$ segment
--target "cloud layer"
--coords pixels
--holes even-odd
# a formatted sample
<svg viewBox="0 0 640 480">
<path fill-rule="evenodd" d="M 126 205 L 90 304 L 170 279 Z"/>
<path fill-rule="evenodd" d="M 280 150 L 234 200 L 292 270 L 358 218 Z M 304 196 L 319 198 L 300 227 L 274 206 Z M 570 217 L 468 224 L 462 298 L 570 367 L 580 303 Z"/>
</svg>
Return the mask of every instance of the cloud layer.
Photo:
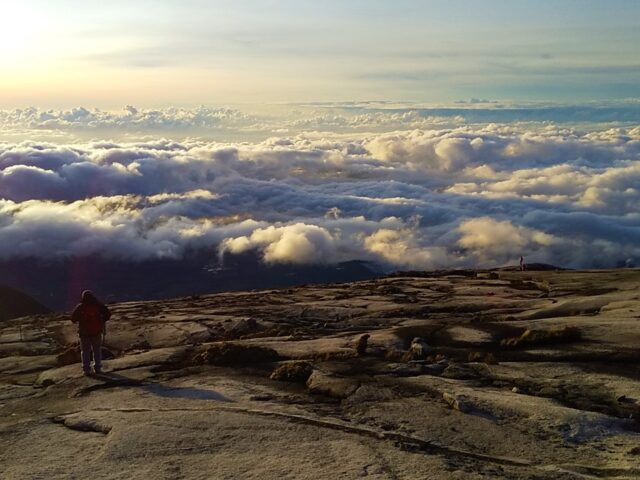
<svg viewBox="0 0 640 480">
<path fill-rule="evenodd" d="M 502 103 L 473 99 L 447 107 L 435 107 L 412 103 L 365 102 L 290 104 L 236 108 L 216 108 L 210 107 L 145 109 L 128 105 L 119 110 L 111 111 L 81 107 L 59 110 L 51 109 L 45 110 L 33 107 L 0 111 L 0 139 L 17 140 L 47 137 L 57 142 L 110 138 L 120 141 L 147 140 L 151 137 L 166 136 L 176 139 L 197 138 L 244 142 L 262 141 L 270 136 L 294 135 L 315 131 L 339 133 L 380 133 L 418 129 L 425 131 L 469 125 L 479 128 L 492 123 L 537 130 L 555 122 L 567 125 L 571 122 L 584 126 L 584 122 L 623 126 L 636 125 L 640 122 L 640 102 L 632 100 L 589 105 L 569 106 Z"/>
<path fill-rule="evenodd" d="M 391 268 L 436 268 L 456 266 L 492 266 L 516 262 L 518 257 L 570 267 L 606 267 L 640 262 L 640 127 L 592 128 L 551 124 L 525 125 L 514 123 L 450 127 L 443 123 L 436 128 L 414 128 L 412 122 L 423 122 L 424 118 L 411 115 L 390 122 L 407 122 L 411 128 L 397 131 L 281 134 L 259 142 L 224 143 L 201 140 L 150 140 L 138 142 L 97 141 L 86 143 L 0 142 L 0 259 L 22 256 L 65 257 L 86 254 L 137 260 L 162 257 L 179 258 L 193 248 L 217 247 L 222 254 L 258 251 L 268 263 L 330 263 L 353 259 L 373 260 Z M 228 111 L 208 111 L 199 122 L 248 122 L 247 117 Z M 92 122 L 120 121 L 78 110 L 63 121 L 88 125 Z M 128 121 L 175 122 L 132 110 Z M 373 115 L 368 121 L 381 123 L 395 117 Z"/>
</svg>

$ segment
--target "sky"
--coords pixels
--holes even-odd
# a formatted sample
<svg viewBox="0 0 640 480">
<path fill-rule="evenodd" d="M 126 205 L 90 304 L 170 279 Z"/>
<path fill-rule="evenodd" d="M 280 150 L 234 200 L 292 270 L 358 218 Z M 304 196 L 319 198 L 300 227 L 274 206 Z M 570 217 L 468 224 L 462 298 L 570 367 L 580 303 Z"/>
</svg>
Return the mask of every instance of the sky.
<svg viewBox="0 0 640 480">
<path fill-rule="evenodd" d="M 214 252 L 216 262 L 228 255 L 254 252 L 266 263 L 321 264 L 367 259 L 386 270 L 493 267 L 528 261 L 574 268 L 640 266 L 640 3 L 636 0 L 493 0 L 475 1 L 343 0 L 125 1 L 95 2 L 63 0 L 0 2 L 0 261 L 23 257 L 44 260 L 91 255 L 135 261 L 182 257 L 199 248 Z"/>
<path fill-rule="evenodd" d="M 113 109 L 128 104 L 151 107 L 326 101 L 413 101 L 443 104 L 469 98 L 522 101 L 582 102 L 640 97 L 640 3 L 635 0 L 487 0 L 480 2 L 468 0 L 325 0 L 321 2 L 305 0 L 177 0 L 88 2 L 76 0 L 1 0 L 2 24 L 0 31 L 0 109 L 33 106 L 52 108 L 83 106 Z"/>
</svg>

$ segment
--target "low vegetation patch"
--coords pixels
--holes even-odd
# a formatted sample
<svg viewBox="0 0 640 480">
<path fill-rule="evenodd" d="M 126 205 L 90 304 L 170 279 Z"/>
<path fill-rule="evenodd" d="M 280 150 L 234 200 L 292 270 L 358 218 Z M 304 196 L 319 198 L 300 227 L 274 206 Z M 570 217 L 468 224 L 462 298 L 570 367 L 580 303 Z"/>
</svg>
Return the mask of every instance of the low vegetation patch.
<svg viewBox="0 0 640 480">
<path fill-rule="evenodd" d="M 510 348 L 515 348 L 563 343 L 569 343 L 581 340 L 581 332 L 576 326 L 566 326 L 547 329 L 527 329 L 519 336 L 501 340 L 501 345 Z"/>
<path fill-rule="evenodd" d="M 275 350 L 266 347 L 251 345 L 246 345 L 231 343 L 223 343 L 208 347 L 205 351 L 195 356 L 194 361 L 195 364 L 208 364 L 222 366 L 245 365 L 260 363 L 266 363 L 276 361 L 280 359 L 279 355 Z"/>
<path fill-rule="evenodd" d="M 351 360 L 357 357 L 357 355 L 354 348 L 354 350 L 348 350 L 332 351 L 317 353 L 311 356 L 312 359 L 318 361 L 334 361 Z"/>
<path fill-rule="evenodd" d="M 281 365 L 274 370 L 270 376 L 270 379 L 280 381 L 284 381 L 300 383 L 305 383 L 313 372 L 313 365 L 307 361 L 292 361 Z"/>
<path fill-rule="evenodd" d="M 493 353 L 489 352 L 488 353 L 484 352 L 480 352 L 476 351 L 477 352 L 470 352 L 468 356 L 468 362 L 478 362 L 485 363 L 491 365 L 499 364 L 497 360 Z"/>
<path fill-rule="evenodd" d="M 407 358 L 408 352 L 392 348 L 385 351 L 384 358 L 389 361 L 394 362 L 405 362 L 410 360 L 410 358 Z"/>
<path fill-rule="evenodd" d="M 407 351 L 392 348 L 384 351 L 384 358 L 391 362 L 407 363 L 412 361 L 423 360 L 428 363 L 436 363 L 446 358 L 446 356 L 442 354 L 437 354 L 433 353 L 428 355 L 422 350 L 411 349 Z"/>
</svg>

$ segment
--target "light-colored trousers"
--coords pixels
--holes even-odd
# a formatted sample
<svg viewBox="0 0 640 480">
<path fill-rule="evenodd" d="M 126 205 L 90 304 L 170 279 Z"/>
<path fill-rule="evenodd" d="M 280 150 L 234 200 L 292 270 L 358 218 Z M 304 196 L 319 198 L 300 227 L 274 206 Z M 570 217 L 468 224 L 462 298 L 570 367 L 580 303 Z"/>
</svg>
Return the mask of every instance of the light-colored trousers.
<svg viewBox="0 0 640 480">
<path fill-rule="evenodd" d="M 81 353 L 83 369 L 84 370 L 89 372 L 92 356 L 94 361 L 94 368 L 98 370 L 101 368 L 102 357 L 101 353 L 102 341 L 102 335 L 95 335 L 97 336 L 80 337 Z"/>
</svg>

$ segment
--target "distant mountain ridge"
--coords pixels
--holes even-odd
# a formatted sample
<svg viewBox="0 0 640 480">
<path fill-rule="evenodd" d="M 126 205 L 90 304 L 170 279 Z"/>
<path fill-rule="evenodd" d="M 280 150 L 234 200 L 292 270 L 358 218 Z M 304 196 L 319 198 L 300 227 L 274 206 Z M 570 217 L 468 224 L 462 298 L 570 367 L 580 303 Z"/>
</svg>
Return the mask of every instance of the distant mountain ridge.
<svg viewBox="0 0 640 480">
<path fill-rule="evenodd" d="M 52 311 L 29 296 L 16 289 L 4 285 L 0 285 L 0 321 L 2 321 L 29 315 L 50 313 Z"/>
<path fill-rule="evenodd" d="M 361 261 L 351 261 L 330 265 L 302 265 L 286 264 L 266 265 L 256 254 L 227 255 L 220 264 L 216 251 L 203 250 L 189 254 L 182 259 L 157 259 L 140 262 L 107 259 L 99 257 L 82 257 L 53 261 L 30 258 L 12 260 L 0 262 L 0 283 L 27 292 L 40 302 L 57 311 L 70 310 L 78 301 L 82 290 L 91 289 L 104 301 L 109 303 L 129 301 L 154 300 L 192 295 L 233 291 L 287 287 L 305 284 L 315 284 L 358 281 L 380 277 L 381 273 L 375 265 Z"/>
<path fill-rule="evenodd" d="M 183 259 L 157 259 L 138 262 L 127 260 L 106 259 L 98 256 L 78 257 L 53 261 L 31 258 L 9 260 L 0 262 L 0 283 L 30 294 L 39 308 L 24 314 L 42 313 L 43 304 L 57 311 L 70 310 L 78 301 L 83 289 L 92 289 L 100 299 L 108 303 L 165 299 L 192 295 L 261 289 L 281 288 L 309 284 L 340 283 L 374 279 L 385 275 L 380 267 L 373 263 L 355 260 L 333 264 L 299 265 L 291 264 L 265 264 L 256 253 L 245 253 L 238 255 L 227 255 L 220 261 L 216 251 L 204 249 L 190 252 Z M 474 269 L 446 270 L 428 271 L 400 271 L 386 275 L 426 277 L 441 276 L 452 274 L 474 276 L 479 270 Z M 529 271 L 559 270 L 563 268 L 545 264 L 533 263 L 526 266 Z M 519 266 L 509 266 L 485 271 L 501 271 L 518 270 Z"/>
</svg>

